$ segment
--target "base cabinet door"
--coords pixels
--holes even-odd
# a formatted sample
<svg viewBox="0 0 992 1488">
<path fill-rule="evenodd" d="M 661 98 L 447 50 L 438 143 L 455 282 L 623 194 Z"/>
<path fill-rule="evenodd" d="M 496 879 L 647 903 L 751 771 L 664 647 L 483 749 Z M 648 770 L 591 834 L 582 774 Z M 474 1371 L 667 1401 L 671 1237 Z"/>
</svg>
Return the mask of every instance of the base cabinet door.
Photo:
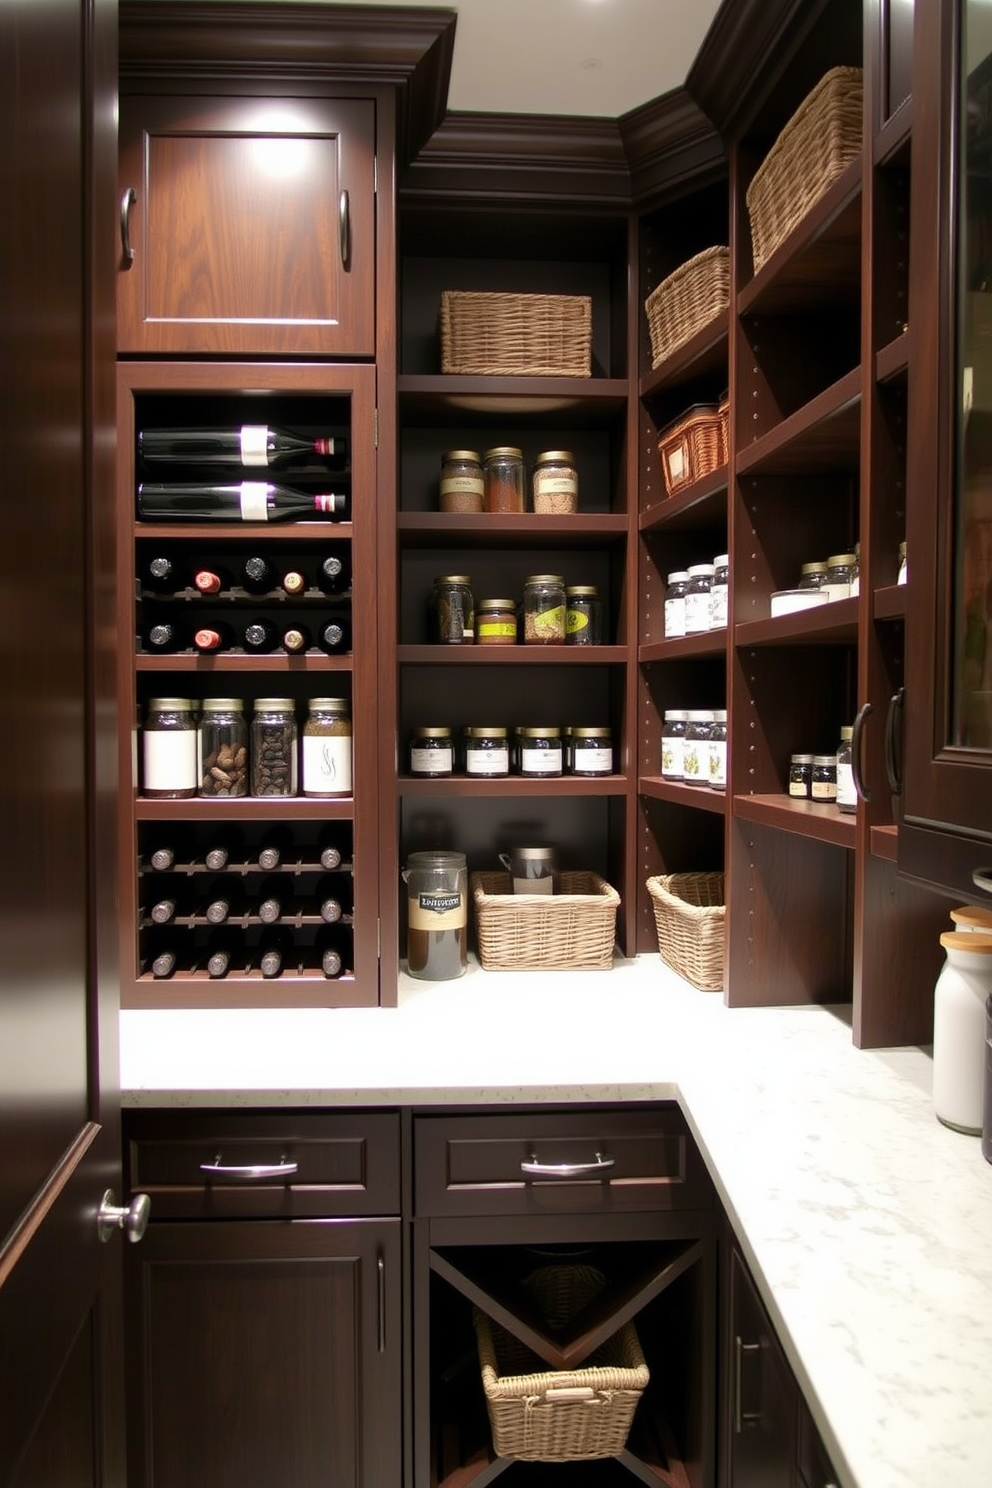
<svg viewBox="0 0 992 1488">
<path fill-rule="evenodd" d="M 798 1392 L 788 1364 L 738 1250 L 731 1248 L 725 1269 L 727 1280 L 727 1307 L 724 1323 L 724 1375 L 726 1383 L 723 1423 L 724 1488 L 793 1488 L 798 1400 Z"/>
<path fill-rule="evenodd" d="M 400 1224 L 398 1220 L 152 1222 L 128 1272 L 128 1484 L 135 1488 L 186 1488 L 195 1483 L 228 1488 L 395 1488 L 400 1479 Z"/>
</svg>

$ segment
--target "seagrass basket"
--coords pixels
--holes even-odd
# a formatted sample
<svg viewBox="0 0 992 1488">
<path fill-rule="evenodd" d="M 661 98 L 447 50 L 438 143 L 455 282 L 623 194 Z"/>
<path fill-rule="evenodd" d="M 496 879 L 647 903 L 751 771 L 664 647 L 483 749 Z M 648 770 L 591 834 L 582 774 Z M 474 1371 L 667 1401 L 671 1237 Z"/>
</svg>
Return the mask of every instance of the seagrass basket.
<svg viewBox="0 0 992 1488">
<path fill-rule="evenodd" d="M 753 264 L 755 274 L 795 228 L 862 147 L 863 70 L 855 67 L 835 67 L 822 77 L 786 124 L 753 177 L 745 196 L 751 225 Z"/>
<path fill-rule="evenodd" d="M 479 960 L 483 969 L 611 969 L 620 896 L 597 872 L 567 871 L 560 873 L 559 892 L 552 894 L 512 894 L 510 874 L 501 872 L 474 872 L 470 876 Z"/>
<path fill-rule="evenodd" d="M 660 955 L 663 960 L 683 977 L 701 990 L 717 990 L 723 987 L 725 930 L 724 875 L 720 872 L 694 872 L 649 877 L 645 882 L 652 899 Z"/>
<path fill-rule="evenodd" d="M 591 296 L 455 291 L 441 293 L 439 324 L 442 373 L 467 375 L 589 377 L 591 373 Z"/>
<path fill-rule="evenodd" d="M 697 404 L 688 410 L 659 435 L 658 446 L 666 492 L 670 496 L 722 466 L 727 460 L 727 405 Z"/>
<path fill-rule="evenodd" d="M 639 1400 L 650 1378 L 633 1323 L 625 1324 L 582 1364 L 565 1370 L 554 1370 L 509 1332 L 476 1308 L 473 1312 L 480 1367 L 494 1450 L 499 1458 L 553 1462 L 562 1462 L 616 1456 L 623 1450 Z M 523 1284 L 552 1330 L 565 1324 L 602 1288 L 604 1278 L 593 1266 L 557 1265 L 542 1268 Z"/>
<path fill-rule="evenodd" d="M 729 248 L 715 245 L 699 253 L 684 263 L 658 285 L 645 301 L 652 351 L 652 368 L 656 368 L 726 308 L 729 302 Z"/>
</svg>

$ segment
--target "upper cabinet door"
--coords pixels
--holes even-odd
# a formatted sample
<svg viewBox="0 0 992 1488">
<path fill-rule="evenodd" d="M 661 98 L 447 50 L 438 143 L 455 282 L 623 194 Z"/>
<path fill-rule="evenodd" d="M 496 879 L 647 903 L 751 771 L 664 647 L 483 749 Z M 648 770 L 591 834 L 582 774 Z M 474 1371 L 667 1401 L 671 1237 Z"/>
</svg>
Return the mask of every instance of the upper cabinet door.
<svg viewBox="0 0 992 1488">
<path fill-rule="evenodd" d="M 375 113 L 373 101 L 307 98 L 133 97 L 121 99 L 120 136 L 121 237 L 118 282 L 118 348 L 123 353 L 273 354 L 371 356 L 375 350 Z"/>
</svg>

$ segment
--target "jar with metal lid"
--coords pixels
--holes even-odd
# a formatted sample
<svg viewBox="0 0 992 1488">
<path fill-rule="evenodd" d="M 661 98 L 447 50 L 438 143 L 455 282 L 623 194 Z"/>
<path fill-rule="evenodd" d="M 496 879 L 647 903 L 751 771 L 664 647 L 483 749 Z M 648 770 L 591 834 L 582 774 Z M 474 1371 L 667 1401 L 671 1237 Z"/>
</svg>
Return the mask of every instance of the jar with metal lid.
<svg viewBox="0 0 992 1488">
<path fill-rule="evenodd" d="M 685 601 L 685 631 L 687 635 L 704 632 L 710 629 L 710 598 L 714 573 L 714 563 L 689 565 L 688 574 L 688 582 Z"/>
<path fill-rule="evenodd" d="M 474 598 L 469 575 L 451 574 L 435 576 L 428 609 L 428 638 L 432 643 L 457 645 L 474 643 Z"/>
<path fill-rule="evenodd" d="M 857 797 L 852 762 L 852 748 L 853 726 L 843 726 L 840 731 L 840 741 L 836 757 L 836 806 L 839 811 L 850 814 L 856 813 L 857 807 Z"/>
<path fill-rule="evenodd" d="M 288 797 L 296 795 L 298 790 L 298 737 L 294 699 L 274 697 L 255 700 L 250 737 L 252 795 L 261 797 L 270 796 Z"/>
<path fill-rule="evenodd" d="M 729 574 L 729 555 L 721 554 L 714 558 L 714 569 L 710 594 L 709 628 L 714 629 L 726 628 L 728 621 Z"/>
<path fill-rule="evenodd" d="M 349 703 L 345 698 L 319 697 L 309 700 L 307 720 L 304 725 L 302 744 L 302 794 L 306 797 L 332 797 L 351 796 L 353 788 L 353 773 L 352 728 Z"/>
<path fill-rule="evenodd" d="M 476 645 L 515 645 L 517 640 L 517 625 L 515 600 L 508 598 L 487 598 L 479 601 L 476 610 L 475 639 Z"/>
<path fill-rule="evenodd" d="M 812 759 L 810 795 L 814 801 L 832 803 L 836 802 L 837 784 L 836 755 L 814 755 Z"/>
<path fill-rule="evenodd" d="M 713 719 L 713 710 L 688 710 L 683 751 L 683 783 L 695 786 L 706 786 L 708 782 L 709 761 L 708 754 L 709 735 Z"/>
<path fill-rule="evenodd" d="M 436 777 L 451 776 L 454 768 L 454 748 L 451 728 L 439 726 L 416 727 L 412 732 L 410 748 L 410 774 L 422 777 Z"/>
<path fill-rule="evenodd" d="M 675 571 L 667 575 L 664 611 L 664 634 L 666 638 L 683 637 L 686 633 L 686 597 L 689 580 L 688 571 Z"/>
<path fill-rule="evenodd" d="M 791 755 L 788 785 L 788 793 L 791 798 L 808 799 L 812 796 L 812 772 L 813 758 L 812 754 L 801 753 Z"/>
<path fill-rule="evenodd" d="M 468 879 L 465 853 L 443 850 L 410 852 L 402 877 L 407 886 L 407 932 L 408 972 L 414 978 L 437 981 L 459 978 L 467 969 Z"/>
<path fill-rule="evenodd" d="M 560 728 L 547 726 L 521 728 L 518 732 L 519 742 L 519 770 L 522 777 L 543 778 L 562 775 L 563 769 L 563 752 Z"/>
<path fill-rule="evenodd" d="M 197 728 L 191 699 L 174 697 L 150 698 L 146 711 L 143 730 L 143 795 L 157 799 L 182 799 L 196 796 L 198 775 L 197 746 Z"/>
<path fill-rule="evenodd" d="M 203 700 L 201 717 L 198 731 L 199 793 L 200 797 L 242 797 L 248 793 L 248 742 L 243 700 L 231 698 L 208 698 Z"/>
<path fill-rule="evenodd" d="M 484 504 L 484 478 L 480 457 L 478 451 L 457 449 L 446 452 L 442 457 L 439 487 L 439 509 L 444 512 L 465 513 L 482 512 Z"/>
<path fill-rule="evenodd" d="M 602 607 L 597 587 L 592 585 L 573 585 L 565 587 L 565 640 L 568 645 L 598 645 L 602 643 Z"/>
<path fill-rule="evenodd" d="M 562 575 L 546 574 L 528 576 L 524 582 L 523 605 L 523 619 L 524 643 L 542 645 L 563 644 L 565 640 L 565 585 Z"/>
<path fill-rule="evenodd" d="M 849 597 L 851 592 L 851 584 L 855 561 L 854 552 L 848 552 L 828 557 L 826 583 L 822 586 L 827 592 L 829 600 L 833 601 Z"/>
<path fill-rule="evenodd" d="M 901 541 L 898 546 L 898 572 L 896 581 L 898 585 L 906 585 L 908 574 L 907 563 L 907 546 L 905 541 Z"/>
<path fill-rule="evenodd" d="M 800 576 L 797 587 L 802 590 L 822 588 L 827 581 L 827 563 L 818 561 L 802 564 L 800 572 Z"/>
<path fill-rule="evenodd" d="M 488 513 L 521 513 L 524 509 L 524 468 L 522 452 L 518 447 L 493 447 L 484 453 L 484 510 Z"/>
<path fill-rule="evenodd" d="M 510 751 L 507 728 L 500 726 L 468 728 L 466 732 L 465 751 L 465 769 L 467 775 L 476 777 L 499 778 L 508 776 L 510 768 Z"/>
<path fill-rule="evenodd" d="M 573 726 L 571 731 L 570 752 L 570 771 L 577 776 L 607 776 L 613 774 L 613 755 L 612 734 L 609 727 Z"/>
<path fill-rule="evenodd" d="M 569 450 L 552 450 L 540 453 L 536 459 L 532 476 L 532 500 L 534 513 L 557 514 L 569 514 L 577 511 L 578 497 L 578 478 L 573 455 Z"/>
<path fill-rule="evenodd" d="M 851 597 L 857 597 L 860 593 L 860 542 L 856 542 L 854 546 L 854 560 L 851 571 L 850 592 Z"/>
<path fill-rule="evenodd" d="M 664 713 L 661 741 L 661 773 L 663 778 L 679 782 L 683 781 L 683 766 L 684 744 L 687 722 L 687 711 L 682 709 L 667 709 Z"/>
<path fill-rule="evenodd" d="M 713 716 L 708 735 L 708 775 L 707 782 L 710 788 L 725 791 L 727 782 L 727 709 L 713 710 Z"/>
</svg>

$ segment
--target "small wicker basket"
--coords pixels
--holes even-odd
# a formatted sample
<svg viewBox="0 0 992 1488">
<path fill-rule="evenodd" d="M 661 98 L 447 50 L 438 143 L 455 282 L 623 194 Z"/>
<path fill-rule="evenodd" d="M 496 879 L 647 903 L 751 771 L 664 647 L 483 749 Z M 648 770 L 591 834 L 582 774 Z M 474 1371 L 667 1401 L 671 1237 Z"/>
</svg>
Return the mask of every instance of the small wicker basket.
<svg viewBox="0 0 992 1488">
<path fill-rule="evenodd" d="M 611 969 L 620 896 L 598 873 L 583 871 L 565 871 L 560 874 L 560 892 L 553 894 L 512 894 L 510 874 L 499 872 L 476 872 L 469 876 L 475 912 L 479 961 L 484 969 L 524 970 L 551 969 Z"/>
<path fill-rule="evenodd" d="M 727 462 L 727 412 L 729 405 L 710 405 L 698 404 L 689 409 L 659 436 L 658 446 L 666 492 L 670 496 L 722 466 Z"/>
<path fill-rule="evenodd" d="M 660 954 L 662 959 L 683 977 L 701 990 L 717 990 L 723 987 L 725 932 L 724 876 L 719 872 L 695 872 L 649 877 L 645 883 L 652 899 Z"/>
<path fill-rule="evenodd" d="M 788 237 L 853 157 L 859 153 L 862 143 L 863 76 L 860 67 L 836 67 L 825 74 L 786 124 L 753 177 L 746 194 L 751 230 L 754 273 L 758 271 L 778 246 Z"/>
<path fill-rule="evenodd" d="M 495 1454 L 500 1458 L 560 1462 L 617 1456 L 624 1448 L 638 1402 L 650 1378 L 633 1324 L 626 1324 L 580 1365 L 566 1370 L 554 1370 L 506 1330 L 475 1308 L 473 1312 L 480 1365 Z M 552 1329 L 565 1325 L 602 1288 L 604 1277 L 593 1267 L 555 1265 L 538 1270 L 524 1285 Z"/>
<path fill-rule="evenodd" d="M 652 368 L 656 368 L 728 307 L 730 286 L 729 248 L 715 245 L 699 253 L 684 263 L 657 286 L 645 301 L 652 351 Z"/>
<path fill-rule="evenodd" d="M 442 291 L 439 316 L 442 373 L 461 375 L 591 377 L 591 297 L 582 295 L 557 295 L 456 291 Z"/>
</svg>

